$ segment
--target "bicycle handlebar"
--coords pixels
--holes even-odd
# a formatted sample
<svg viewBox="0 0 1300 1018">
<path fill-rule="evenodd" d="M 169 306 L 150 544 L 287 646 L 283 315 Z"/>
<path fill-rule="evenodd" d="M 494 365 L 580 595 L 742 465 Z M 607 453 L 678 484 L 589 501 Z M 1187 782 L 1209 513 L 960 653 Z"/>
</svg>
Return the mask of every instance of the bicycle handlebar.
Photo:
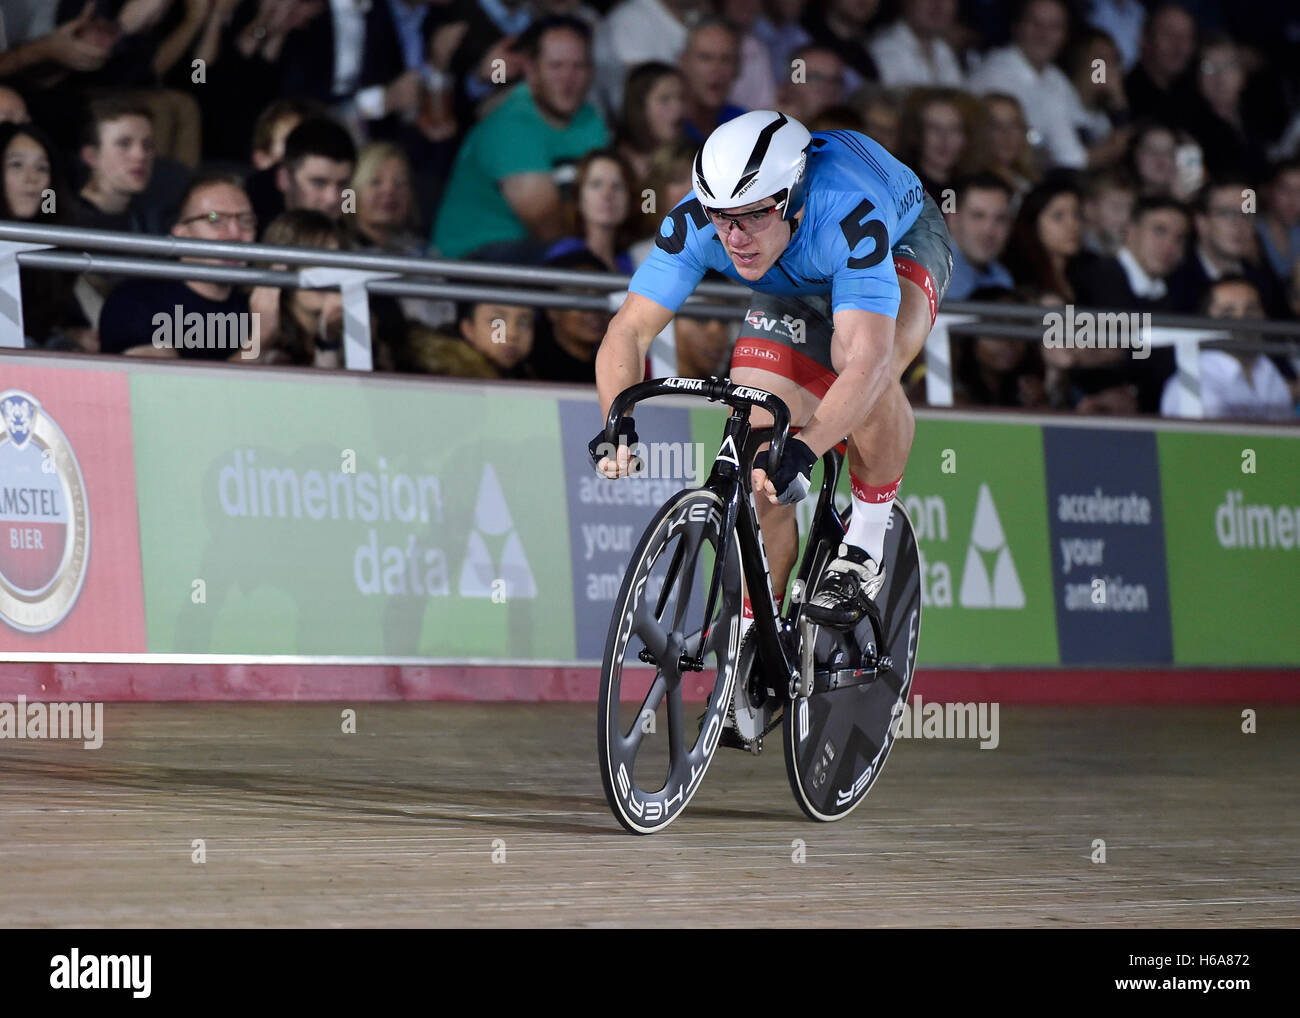
<svg viewBox="0 0 1300 1018">
<path fill-rule="evenodd" d="M 727 379 L 714 377 L 707 379 L 672 377 L 647 380 L 633 385 L 622 391 L 611 404 L 605 431 L 605 441 L 615 448 L 618 444 L 618 423 L 630 407 L 644 400 L 668 394 L 691 394 L 703 396 L 710 401 L 723 402 L 735 409 L 745 406 L 758 406 L 768 411 L 773 416 L 773 435 L 768 457 L 768 474 L 774 474 L 779 466 L 789 432 L 789 410 L 783 400 L 767 391 L 747 386 L 738 385 Z"/>
</svg>

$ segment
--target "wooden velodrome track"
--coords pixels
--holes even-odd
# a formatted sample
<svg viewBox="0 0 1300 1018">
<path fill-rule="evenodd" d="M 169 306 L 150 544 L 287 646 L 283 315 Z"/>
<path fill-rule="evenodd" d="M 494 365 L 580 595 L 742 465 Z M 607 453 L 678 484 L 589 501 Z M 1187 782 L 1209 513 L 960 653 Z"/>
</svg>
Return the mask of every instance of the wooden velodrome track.
<svg viewBox="0 0 1300 1018">
<path fill-rule="evenodd" d="M 1035 926 L 1295 926 L 1300 919 L 1300 708 L 1258 705 L 1258 735 L 1241 734 L 1240 707 L 1002 708 L 998 748 L 981 751 L 974 741 L 900 741 L 866 803 L 839 825 L 813 825 L 793 805 L 777 740 L 758 758 L 722 748 L 686 814 L 664 833 L 648 838 L 625 834 L 606 809 L 595 764 L 593 705 L 356 704 L 358 734 L 341 733 L 339 704 L 113 704 L 104 706 L 105 745 L 95 752 L 67 743 L 0 740 L 0 866 L 6 877 L 0 917 L 3 926 L 540 926 L 544 925 Z M 1106 841 L 1106 862 L 1092 862 L 1095 838 Z M 206 862 L 194 863 L 194 839 L 203 839 Z"/>
</svg>

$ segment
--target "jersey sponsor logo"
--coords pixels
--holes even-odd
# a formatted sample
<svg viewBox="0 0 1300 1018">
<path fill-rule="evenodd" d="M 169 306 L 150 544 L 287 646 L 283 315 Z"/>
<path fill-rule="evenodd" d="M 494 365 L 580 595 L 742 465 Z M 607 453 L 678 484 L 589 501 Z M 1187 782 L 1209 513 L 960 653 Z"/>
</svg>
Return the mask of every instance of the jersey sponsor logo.
<svg viewBox="0 0 1300 1018">
<path fill-rule="evenodd" d="M 897 200 L 897 214 L 900 221 L 915 206 L 923 201 L 925 193 L 922 185 L 918 182 L 915 187 Z"/>
<path fill-rule="evenodd" d="M 746 358 L 766 360 L 776 363 L 780 363 L 782 359 L 779 353 L 769 347 L 761 346 L 757 344 L 750 344 L 738 343 L 733 352 L 733 359 Z"/>
<path fill-rule="evenodd" d="M 750 310 L 746 316 L 746 323 L 756 328 L 765 331 L 772 331 L 779 326 L 785 324 L 779 319 L 766 317 L 760 310 Z"/>
<path fill-rule="evenodd" d="M 70 612 L 81 591 L 88 565 L 90 521 L 84 479 L 71 444 L 53 419 L 34 397 L 17 389 L 0 393 L 0 619 L 18 631 L 41 632 L 56 626 Z"/>
<path fill-rule="evenodd" d="M 746 324 L 757 330 L 767 332 L 775 332 L 783 334 L 793 342 L 800 343 L 804 342 L 806 325 L 804 320 L 787 314 L 779 319 L 768 317 L 759 309 L 751 309 L 746 316 Z"/>
</svg>

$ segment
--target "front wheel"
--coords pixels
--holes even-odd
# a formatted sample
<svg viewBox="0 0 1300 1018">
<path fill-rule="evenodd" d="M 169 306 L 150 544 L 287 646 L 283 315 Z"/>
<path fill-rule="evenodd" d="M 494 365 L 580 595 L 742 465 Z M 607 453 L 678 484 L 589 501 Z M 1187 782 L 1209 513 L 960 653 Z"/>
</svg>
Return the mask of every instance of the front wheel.
<svg viewBox="0 0 1300 1018">
<path fill-rule="evenodd" d="M 735 681 L 740 642 L 741 574 L 735 539 L 730 541 L 725 563 L 717 564 L 726 507 L 715 492 L 694 488 L 675 495 L 656 514 L 634 552 L 617 599 L 604 654 L 598 704 L 598 754 L 603 787 L 612 812 L 627 830 L 644 835 L 662 830 L 681 813 L 698 788 L 716 750 Z M 684 705 L 683 694 L 700 695 L 710 688 L 707 707 L 699 723 Z M 710 581 L 718 568 L 722 574 L 713 619 L 703 619 Z M 683 664 L 698 655 L 703 657 L 705 671 L 684 670 Z"/>
</svg>

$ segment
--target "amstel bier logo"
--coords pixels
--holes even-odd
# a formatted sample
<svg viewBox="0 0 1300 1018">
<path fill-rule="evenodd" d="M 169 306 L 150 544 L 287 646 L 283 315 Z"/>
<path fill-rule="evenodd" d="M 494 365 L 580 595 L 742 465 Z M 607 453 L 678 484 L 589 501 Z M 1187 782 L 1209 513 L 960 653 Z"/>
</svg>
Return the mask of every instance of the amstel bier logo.
<svg viewBox="0 0 1300 1018">
<path fill-rule="evenodd" d="M 90 530 L 84 479 L 70 444 L 57 424 L 31 395 L 13 389 L 0 394 L 0 619 L 16 630 L 39 633 L 58 624 L 72 608 L 83 585 L 88 559 Z"/>
</svg>

